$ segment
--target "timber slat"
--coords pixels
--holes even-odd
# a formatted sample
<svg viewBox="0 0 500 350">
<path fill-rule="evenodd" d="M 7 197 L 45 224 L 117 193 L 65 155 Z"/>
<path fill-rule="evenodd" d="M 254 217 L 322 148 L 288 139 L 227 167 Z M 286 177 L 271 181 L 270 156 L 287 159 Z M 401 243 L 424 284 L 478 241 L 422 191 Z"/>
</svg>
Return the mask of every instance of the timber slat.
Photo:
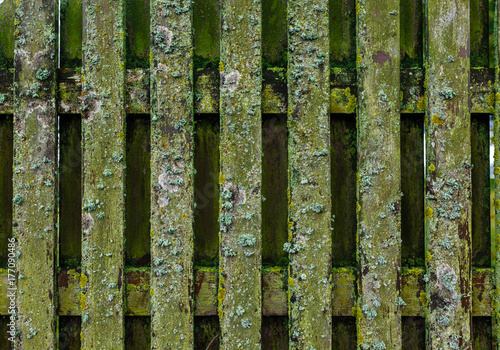
<svg viewBox="0 0 500 350">
<path fill-rule="evenodd" d="M 305 1 L 288 1 L 288 112 L 287 116 L 288 134 L 288 179 L 289 189 L 288 231 L 289 239 L 284 248 L 289 254 L 288 303 L 289 313 L 289 339 L 290 349 L 329 349 L 332 345 L 332 319 L 323 315 L 331 313 L 332 303 L 331 265 L 332 261 L 331 205 L 330 164 L 330 113 L 329 24 L 329 15 L 328 1 L 322 0 L 317 1 L 307 0 Z"/>
<path fill-rule="evenodd" d="M 380 349 L 401 349 L 401 302 L 400 298 L 401 230 L 401 180 L 400 157 L 400 19 L 398 0 L 357 0 L 357 53 L 358 90 L 364 93 L 358 95 L 357 123 L 358 131 L 358 194 L 357 198 L 358 238 L 357 257 L 359 269 L 357 315 L 358 344 L 361 348 Z"/>
<path fill-rule="evenodd" d="M 470 35 L 469 0 L 459 0 L 452 4 L 438 0 L 429 0 L 426 4 L 425 15 L 428 36 L 426 57 L 427 65 L 426 78 L 427 88 L 426 127 L 426 156 L 427 160 L 425 216 L 426 222 L 426 259 L 427 275 L 426 298 L 428 299 L 426 345 L 428 349 L 451 348 L 469 348 L 471 344 L 472 299 L 471 250 L 471 154 L 471 129 L 469 75 L 470 67 Z"/>
<path fill-rule="evenodd" d="M 152 349 L 192 349 L 194 340 L 193 302 L 191 298 L 193 286 L 193 223 L 194 211 L 193 154 L 193 111 L 191 35 L 192 17 L 191 1 L 170 2 L 166 5 L 163 1 L 151 0 L 151 49 L 150 53 L 151 123 L 151 264 L 153 272 L 151 276 L 151 339 Z"/>
<path fill-rule="evenodd" d="M 16 349 L 54 349 L 56 343 L 55 276 L 54 270 L 56 243 L 56 197 L 57 179 L 56 174 L 57 152 L 56 75 L 56 64 L 53 58 L 56 53 L 55 39 L 56 35 L 55 1 L 17 1 L 16 6 L 15 72 L 15 96 L 17 105 L 14 109 L 14 130 L 13 145 L 14 149 L 13 170 L 13 235 L 17 241 L 16 249 L 19 257 L 15 268 L 18 272 L 17 289 L 17 305 L 19 309 L 17 317 L 17 328 L 20 332 L 16 345 Z"/>
<path fill-rule="evenodd" d="M 262 159 L 261 78 L 262 74 L 261 37 L 261 1 L 245 0 L 221 0 L 221 10 L 222 26 L 220 48 L 220 121 L 221 129 L 219 149 L 220 153 L 219 250 L 219 272 L 218 307 L 221 332 L 221 349 L 261 349 L 261 214 L 262 200 L 261 185 Z"/>
<path fill-rule="evenodd" d="M 286 269 L 280 268 L 263 269 L 262 280 L 262 316 L 286 316 L 288 312 L 287 305 L 287 274 Z M 332 316 L 355 316 L 356 296 L 356 273 L 355 268 L 335 268 L 332 272 L 332 279 L 334 286 L 332 290 Z M 125 273 L 127 282 L 126 290 L 127 309 L 126 316 L 150 316 L 150 272 L 143 268 L 127 268 Z M 194 302 L 195 316 L 217 316 L 217 268 L 194 268 Z M 406 305 L 401 308 L 402 316 L 425 316 L 425 284 L 424 280 L 425 268 L 402 268 L 402 291 L 401 296 Z M 58 274 L 57 281 L 59 293 L 57 315 L 77 316 L 81 314 L 80 303 L 78 299 L 80 289 L 81 273 L 75 269 L 63 270 Z M 492 293 L 494 289 L 494 268 L 482 269 L 473 268 L 472 279 L 473 295 L 472 312 L 473 316 L 490 316 L 492 312 Z M 6 283 L 7 277 L 5 269 L 0 269 L 0 301 L 6 299 Z M 7 315 L 7 305 L 6 300 L 0 304 L 0 315 Z"/>
<path fill-rule="evenodd" d="M 123 348 L 125 331 L 123 298 L 126 285 L 124 278 L 124 208 L 125 122 L 124 9 L 122 1 L 111 2 L 104 0 L 84 0 L 83 5 L 84 11 L 83 58 L 82 97 L 83 103 L 82 114 L 82 172 L 83 176 L 82 221 L 82 273 L 80 277 L 80 286 L 82 291 L 78 298 L 82 312 L 82 327 L 81 340 L 83 349 L 112 349 Z"/>
</svg>

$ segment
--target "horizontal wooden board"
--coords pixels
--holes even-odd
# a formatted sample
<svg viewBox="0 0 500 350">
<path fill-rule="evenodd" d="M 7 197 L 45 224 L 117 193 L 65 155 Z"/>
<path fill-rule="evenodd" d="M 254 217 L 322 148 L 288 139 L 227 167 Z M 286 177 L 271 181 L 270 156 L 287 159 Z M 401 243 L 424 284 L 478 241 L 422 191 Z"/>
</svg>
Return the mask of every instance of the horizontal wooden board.
<svg viewBox="0 0 500 350">
<path fill-rule="evenodd" d="M 262 315 L 267 316 L 287 316 L 287 274 L 286 269 L 279 267 L 263 268 L 262 281 Z M 332 316 L 353 316 L 356 299 L 356 271 L 352 268 L 345 267 L 333 269 L 332 276 L 333 287 L 332 292 Z M 127 316 L 149 316 L 150 286 L 148 268 L 128 268 L 126 272 L 126 294 Z M 195 268 L 194 288 L 195 308 L 195 316 L 212 316 L 217 315 L 217 268 L 203 268 Z M 402 268 L 402 298 L 406 305 L 402 309 L 402 316 L 424 316 L 422 305 L 426 303 L 424 278 L 425 270 L 421 268 Z M 81 315 L 80 303 L 78 297 L 80 293 L 80 273 L 75 269 L 61 271 L 58 275 L 59 306 L 57 314 L 70 316 Z M 473 269 L 472 277 L 473 297 L 472 316 L 491 316 L 491 293 L 494 289 L 493 268 L 485 268 Z M 0 315 L 7 315 L 7 305 L 6 291 L 7 273 L 6 269 L 0 269 Z"/>
<path fill-rule="evenodd" d="M 336 68 L 331 70 L 330 108 L 332 113 L 354 113 L 357 99 L 356 78 L 355 70 L 348 68 Z M 286 113 L 287 107 L 286 72 L 282 69 L 271 68 L 263 71 L 262 95 L 262 113 Z M 194 73 L 195 84 L 194 98 L 195 114 L 219 113 L 219 71 L 206 69 Z M 424 92 L 424 75 L 422 70 L 417 68 L 401 69 L 401 113 L 424 113 L 426 104 L 426 96 Z M 149 74 L 148 70 L 130 69 L 126 71 L 126 114 L 150 114 Z M 471 69 L 471 113 L 493 113 L 495 101 L 493 85 L 494 81 L 494 70 L 489 68 Z M 81 75 L 77 71 L 69 69 L 61 69 L 59 73 L 58 92 L 58 99 L 59 113 L 66 114 L 80 114 L 81 98 Z M 8 70 L 0 70 L 0 94 L 6 94 L 5 102 L 0 103 L 0 114 L 13 114 L 13 98 L 11 85 L 13 81 L 13 73 Z"/>
</svg>

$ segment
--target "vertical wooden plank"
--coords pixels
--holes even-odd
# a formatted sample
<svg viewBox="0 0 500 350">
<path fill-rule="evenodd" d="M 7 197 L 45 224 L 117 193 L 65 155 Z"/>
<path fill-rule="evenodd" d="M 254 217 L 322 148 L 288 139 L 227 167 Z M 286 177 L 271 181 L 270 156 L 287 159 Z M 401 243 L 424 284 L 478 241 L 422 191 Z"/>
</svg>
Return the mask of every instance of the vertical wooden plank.
<svg viewBox="0 0 500 350">
<path fill-rule="evenodd" d="M 356 200 L 357 182 L 356 178 L 357 166 L 357 142 L 356 119 L 355 115 L 351 115 L 331 114 L 331 189 L 332 211 L 332 221 L 331 225 L 333 229 L 332 258 L 334 266 L 356 266 L 356 232 L 357 228 L 356 215 Z"/>
<path fill-rule="evenodd" d="M 12 116 L 0 115 L 0 198 L 3 200 L 0 200 L 0 267 L 7 267 L 8 259 L 8 239 L 12 237 L 12 209 L 13 201 L 12 168 L 13 160 L 13 120 Z"/>
<path fill-rule="evenodd" d="M 471 339 L 472 349 L 477 350 L 493 350 L 492 337 L 492 318 L 487 316 L 481 317 L 477 316 L 472 318 L 472 329 L 471 333 L 472 341 Z"/>
<path fill-rule="evenodd" d="M 195 115 L 194 154 L 194 168 L 196 169 L 194 177 L 195 199 L 196 204 L 194 218 L 194 259 L 197 266 L 213 266 L 218 265 L 219 259 L 218 255 L 219 249 L 218 235 L 219 229 L 218 217 L 219 215 L 219 172 L 220 168 L 219 155 L 219 144 L 220 136 L 219 115 Z"/>
<path fill-rule="evenodd" d="M 80 115 L 65 115 L 60 117 L 59 122 L 59 154 L 60 158 L 59 163 L 59 266 L 67 268 L 76 268 L 81 266 L 81 245 L 82 241 L 81 232 L 81 180 L 82 176 L 81 169 L 81 125 L 82 123 Z"/>
<path fill-rule="evenodd" d="M 127 31 L 126 50 L 126 69 L 142 68 L 144 69 L 149 68 L 150 38 L 149 35 L 150 11 L 146 10 L 150 8 L 150 0 L 126 0 L 127 11 L 126 20 Z"/>
<path fill-rule="evenodd" d="M 15 0 L 5 0 L 0 3 L 0 69 L 6 69 L 14 67 L 14 31 L 15 33 L 14 24 Z"/>
<path fill-rule="evenodd" d="M 401 313 L 398 301 L 400 293 L 401 217 L 400 212 L 401 205 L 400 140 L 400 16 L 399 12 L 400 4 L 398 0 L 358 0 L 357 8 L 358 50 L 357 64 L 359 97 L 357 118 L 358 130 L 358 260 L 359 271 L 358 288 L 359 295 L 357 308 L 358 346 L 377 349 L 401 349 Z"/>
<path fill-rule="evenodd" d="M 151 328 L 152 334 L 151 345 L 152 349 L 189 349 L 193 347 L 193 218 L 194 214 L 193 163 L 193 141 L 192 38 L 191 34 L 192 18 L 192 2 L 188 0 L 166 3 L 160 0 L 151 0 L 151 60 L 150 64 L 151 114 L 151 253 L 152 264 L 151 285 Z"/>
<path fill-rule="evenodd" d="M 147 115 L 127 115 L 126 132 L 126 157 L 127 161 L 126 178 L 125 221 L 126 221 L 125 238 L 125 266 L 148 266 L 150 262 L 150 169 L 151 162 L 150 157 L 150 117 Z"/>
<path fill-rule="evenodd" d="M 261 134 L 262 127 L 261 112 L 261 79 L 262 75 L 261 48 L 261 0 L 222 0 L 221 6 L 222 27 L 220 49 L 221 60 L 219 68 L 221 78 L 220 97 L 221 129 L 220 160 L 221 164 L 220 183 L 220 216 L 219 313 L 221 332 L 221 349 L 247 348 L 261 349 L 261 185 L 262 157 Z"/>
<path fill-rule="evenodd" d="M 59 339 L 58 340 L 59 350 L 81 350 L 81 341 L 80 337 L 81 327 L 81 316 L 59 316 L 59 330 L 58 328 Z"/>
<path fill-rule="evenodd" d="M 471 161 L 473 165 L 471 176 L 472 185 L 471 198 L 472 203 L 471 214 L 471 226 L 472 250 L 471 254 L 472 264 L 475 267 L 491 267 L 491 244 L 490 221 L 490 155 L 489 115 L 485 114 L 471 114 Z"/>
<path fill-rule="evenodd" d="M 400 164 L 401 170 L 401 189 L 403 196 L 401 199 L 401 236 L 402 240 L 401 257 L 403 266 L 424 266 L 425 262 L 425 239 L 424 216 L 424 200 L 425 196 L 424 173 L 424 143 L 423 116 L 415 114 L 402 114 L 401 119 L 400 134 L 401 160 Z"/>
<path fill-rule="evenodd" d="M 290 258 L 289 271 L 289 293 L 290 349 L 329 349 L 331 345 L 332 330 L 331 309 L 331 258 L 332 250 L 331 229 L 330 146 L 329 93 L 329 14 L 328 1 L 322 0 L 291 1 L 288 2 L 289 50 L 288 110 L 289 190 L 289 241 L 285 246 Z"/>
<path fill-rule="evenodd" d="M 125 350 L 142 350 L 151 348 L 151 331 L 150 318 L 142 316 L 127 316 L 125 319 L 125 331 L 126 335 L 125 344 Z"/>
<path fill-rule="evenodd" d="M 338 67 L 349 67 L 354 68 L 356 59 L 356 18 L 355 14 L 356 8 L 356 0 L 329 0 L 329 25 L 330 41 L 329 45 L 330 51 L 330 58 L 331 66 Z"/>
<path fill-rule="evenodd" d="M 470 0 L 470 62 L 470 67 L 489 67 L 489 0 Z"/>
<path fill-rule="evenodd" d="M 217 317 L 209 316 L 196 316 L 195 319 L 195 335 L 194 350 L 214 350 L 219 349 L 220 339 L 220 331 L 219 322 Z"/>
<path fill-rule="evenodd" d="M 471 273 L 471 153 L 469 76 L 470 72 L 469 38 L 470 34 L 469 17 L 469 1 L 444 2 L 439 0 L 428 0 L 425 11 L 427 32 L 426 54 L 426 83 L 428 102 L 426 110 L 426 206 L 425 210 L 426 228 L 426 265 L 428 281 L 426 285 L 427 297 L 429 301 L 427 311 L 427 348 L 432 349 L 460 347 L 466 349 L 471 343 L 470 335 L 472 302 Z"/>
<path fill-rule="evenodd" d="M 13 233 L 17 240 L 19 256 L 17 263 L 18 277 L 18 297 L 17 301 L 19 308 L 17 329 L 21 332 L 16 345 L 18 349 L 54 349 L 56 342 L 55 283 L 54 269 L 55 259 L 56 200 L 55 193 L 57 186 L 56 170 L 57 158 L 56 150 L 57 146 L 56 84 L 56 16 L 56 1 L 35 0 L 31 1 L 21 0 L 16 2 L 15 73 L 14 147 L 13 202 Z"/>
<path fill-rule="evenodd" d="M 400 34 L 401 44 L 400 48 L 401 52 L 401 67 L 404 68 L 423 67 L 423 0 L 402 0 L 400 6 Z"/>
<path fill-rule="evenodd" d="M 82 0 L 60 0 L 60 63 L 62 68 L 77 67 L 81 67 L 82 63 L 82 53 L 83 17 Z"/>
<path fill-rule="evenodd" d="M 332 349 L 341 350 L 347 350 L 356 349 L 357 343 L 356 321 L 355 317 L 349 316 L 334 316 L 332 324 L 333 324 L 332 335 Z"/>
<path fill-rule="evenodd" d="M 280 0 L 267 0 L 262 2 L 262 53 L 264 65 L 264 68 L 271 67 L 286 67 L 287 38 L 286 11 L 287 8 L 286 1 Z"/>
<path fill-rule="evenodd" d="M 83 85 L 83 102 L 82 143 L 83 155 L 82 266 L 80 303 L 82 311 L 82 349 L 120 349 L 124 348 L 124 307 L 123 302 L 124 284 L 124 174 L 125 139 L 124 84 L 125 80 L 124 57 L 124 44 L 125 30 L 123 0 L 110 2 L 106 0 L 84 0 Z"/>
<path fill-rule="evenodd" d="M 495 255 L 494 259 L 495 279 L 495 289 L 500 291 L 500 199 L 500 32 L 500 0 L 494 0 L 494 19 L 493 23 L 494 49 L 493 54 L 494 54 L 495 80 L 494 84 L 495 92 L 495 108 L 493 120 L 493 138 L 492 138 L 494 149 L 494 185 L 494 224 L 494 228 L 495 238 L 494 247 Z M 496 349 L 500 350 L 500 293 L 496 293 L 492 303 L 492 310 L 493 322 L 495 326 L 493 337 L 497 343 Z"/>
<path fill-rule="evenodd" d="M 426 350 L 425 341 L 425 318 L 421 317 L 417 317 L 403 316 L 402 319 L 402 349 L 415 350 Z"/>
<path fill-rule="evenodd" d="M 288 318 L 280 316 L 264 316 L 262 319 L 262 348 L 272 350 L 289 350 L 288 324 Z"/>
<path fill-rule="evenodd" d="M 274 266 L 286 266 L 288 262 L 287 253 L 283 250 L 283 246 L 287 241 L 288 232 L 287 189 L 287 171 L 288 165 L 287 148 L 286 115 L 272 115 L 263 115 L 262 152 L 263 150 L 262 163 L 262 194 L 265 199 L 262 204 L 262 260 L 263 264 Z"/>
</svg>

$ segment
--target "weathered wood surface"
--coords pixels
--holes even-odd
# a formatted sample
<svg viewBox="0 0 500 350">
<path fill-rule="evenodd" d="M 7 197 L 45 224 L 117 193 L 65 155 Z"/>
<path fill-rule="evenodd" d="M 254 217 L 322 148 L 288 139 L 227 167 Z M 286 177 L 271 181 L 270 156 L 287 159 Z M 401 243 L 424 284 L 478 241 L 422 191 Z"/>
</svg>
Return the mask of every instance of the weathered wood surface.
<svg viewBox="0 0 500 350">
<path fill-rule="evenodd" d="M 110 2 L 103 0 L 85 0 L 83 4 L 84 10 L 83 58 L 82 97 L 83 102 L 82 133 L 83 166 L 82 231 L 82 271 L 80 282 L 82 293 L 78 296 L 82 313 L 82 349 L 99 348 L 103 349 L 122 348 L 124 344 L 124 305 L 123 298 L 126 285 L 124 278 L 124 215 L 125 119 L 124 12 L 123 1 Z"/>
<path fill-rule="evenodd" d="M 17 328 L 20 332 L 16 345 L 17 349 L 54 349 L 56 345 L 55 275 L 56 223 L 56 190 L 57 186 L 56 167 L 57 161 L 56 64 L 54 58 L 56 54 L 56 34 L 55 1 L 24 1 L 16 1 L 15 18 L 15 49 L 14 130 L 13 145 L 14 149 L 13 170 L 13 234 L 17 241 L 17 302 L 19 309 L 17 317 Z"/>
<path fill-rule="evenodd" d="M 192 8 L 191 1 L 170 2 L 166 5 L 163 1 L 151 0 L 151 60 L 150 64 L 151 112 L 151 258 L 152 266 L 151 285 L 152 349 L 189 349 L 193 347 L 193 301 L 191 297 L 193 288 L 193 233 L 194 201 L 193 166 L 193 137 L 192 44 L 191 32 L 192 18 Z"/>
<path fill-rule="evenodd" d="M 283 268 L 264 268 L 262 276 L 262 316 L 284 316 L 288 315 L 287 300 L 287 271 Z M 332 317 L 355 316 L 356 296 L 356 273 L 355 268 L 335 268 L 332 272 L 332 280 L 334 284 L 332 291 Z M 127 282 L 126 291 L 127 308 L 124 313 L 129 316 L 150 316 L 150 272 L 143 268 L 127 268 L 125 273 Z M 401 296 L 406 305 L 402 306 L 402 316 L 424 316 L 427 303 L 424 278 L 425 272 L 424 268 L 402 268 Z M 202 267 L 194 269 L 194 279 L 195 287 L 193 293 L 195 316 L 214 316 L 218 314 L 217 305 L 218 301 L 217 296 L 217 268 Z M 495 283 L 494 276 L 494 268 L 482 269 L 473 268 L 472 281 L 472 315 L 483 317 L 492 315 Z M 60 271 L 58 275 L 57 282 L 59 292 L 57 315 L 76 316 L 81 315 L 80 303 L 78 299 L 80 292 L 80 283 L 83 279 L 81 273 L 74 269 Z M 6 285 L 7 273 L 6 269 L 0 269 L 0 296 L 1 300 L 6 300 Z M 7 302 L 3 301 L 0 305 L 0 315 L 7 315 Z"/>
<path fill-rule="evenodd" d="M 401 349 L 401 302 L 400 298 L 401 232 L 401 187 L 400 150 L 400 62 L 399 1 L 395 0 L 376 1 L 370 0 L 358 0 L 357 5 L 357 41 L 358 55 L 357 59 L 358 91 L 363 91 L 358 97 L 357 121 L 358 129 L 358 249 L 358 264 L 359 268 L 357 313 L 358 347 L 376 349 Z"/>
<path fill-rule="evenodd" d="M 495 71 L 494 82 L 494 109 L 493 136 L 492 140 L 494 148 L 494 204 L 494 217 L 495 219 L 493 223 L 495 232 L 494 241 L 495 254 L 494 258 L 495 286 L 497 291 L 500 290 L 500 200 L 500 32 L 500 0 L 494 0 L 494 14 L 493 29 L 494 37 L 494 48 L 493 55 Z M 500 312 L 500 293 L 497 292 L 494 296 L 492 315 L 495 321 L 498 325 Z M 500 333 L 500 327 L 496 327 L 493 336 L 499 339 Z M 497 342 L 497 349 L 500 349 L 500 342 Z"/>
<path fill-rule="evenodd" d="M 356 76 L 351 68 L 343 68 L 338 73 L 332 72 L 331 80 L 332 84 L 330 92 L 330 107 L 332 113 L 345 113 L 352 114 L 355 110 L 357 94 L 356 89 Z M 219 74 L 214 70 L 206 69 L 195 73 L 194 86 L 194 112 L 203 114 L 219 113 Z M 126 103 L 125 110 L 127 114 L 150 114 L 149 71 L 141 69 L 127 69 L 126 74 Z M 495 104 L 494 79 L 493 69 L 487 68 L 471 69 L 471 113 L 493 113 Z M 403 97 L 401 104 L 401 113 L 424 113 L 426 100 L 423 87 L 424 75 L 420 68 L 401 69 L 401 93 Z M 262 113 L 285 113 L 287 108 L 286 82 L 282 79 L 283 73 L 268 69 L 263 71 L 264 80 L 262 84 Z M 81 76 L 70 69 L 61 69 L 59 73 L 58 92 L 58 111 L 62 114 L 80 113 L 83 104 L 80 96 L 81 86 Z M 14 75 L 7 70 L 0 70 L 0 94 L 5 94 L 5 101 L 0 104 L 0 113 L 8 114 L 13 112 L 12 91 L 11 84 Z"/>
<path fill-rule="evenodd" d="M 426 62 L 427 66 L 426 77 L 427 98 L 426 119 L 426 206 L 425 210 L 426 228 L 426 259 L 427 275 L 426 296 L 428 303 L 426 314 L 427 322 L 426 345 L 428 349 L 451 348 L 468 348 L 471 344 L 472 289 L 471 260 L 471 138 L 469 77 L 470 59 L 469 1 L 460 0 L 455 3 L 431 0 L 426 3 L 426 21 L 428 37 Z"/>
<path fill-rule="evenodd" d="M 329 77 L 329 15 L 328 1 L 288 1 L 288 8 L 288 116 L 289 209 L 288 213 L 289 227 L 289 239 L 284 248 L 289 254 L 289 266 L 288 293 L 290 349 L 324 349 L 331 348 L 332 334 L 332 319 L 328 316 L 331 312 L 332 283 L 331 278 L 332 248 L 331 219 L 330 152 Z"/>
<path fill-rule="evenodd" d="M 220 91 L 221 132 L 220 139 L 220 185 L 219 218 L 220 228 L 219 245 L 219 318 L 221 330 L 221 349 L 261 349 L 261 206 L 262 198 L 261 187 L 262 159 L 261 79 L 262 75 L 261 38 L 261 1 L 245 0 L 222 0 L 221 5 L 221 21 L 220 63 L 219 68 L 221 80 Z"/>
</svg>

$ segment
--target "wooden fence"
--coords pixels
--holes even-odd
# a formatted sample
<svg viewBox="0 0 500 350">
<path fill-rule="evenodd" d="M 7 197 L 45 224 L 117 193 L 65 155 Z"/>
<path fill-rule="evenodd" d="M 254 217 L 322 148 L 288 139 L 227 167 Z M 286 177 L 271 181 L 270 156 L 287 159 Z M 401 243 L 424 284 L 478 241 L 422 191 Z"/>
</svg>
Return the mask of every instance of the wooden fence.
<svg viewBox="0 0 500 350">
<path fill-rule="evenodd" d="M 500 204 L 494 192 L 500 192 L 500 60 L 498 0 L 175 0 L 0 0 L 0 307 L 0 348 L 33 349 L 377 349 L 490 349 L 497 346 L 500 270 Z M 490 181 L 490 131 L 494 133 L 494 167 Z"/>
</svg>

